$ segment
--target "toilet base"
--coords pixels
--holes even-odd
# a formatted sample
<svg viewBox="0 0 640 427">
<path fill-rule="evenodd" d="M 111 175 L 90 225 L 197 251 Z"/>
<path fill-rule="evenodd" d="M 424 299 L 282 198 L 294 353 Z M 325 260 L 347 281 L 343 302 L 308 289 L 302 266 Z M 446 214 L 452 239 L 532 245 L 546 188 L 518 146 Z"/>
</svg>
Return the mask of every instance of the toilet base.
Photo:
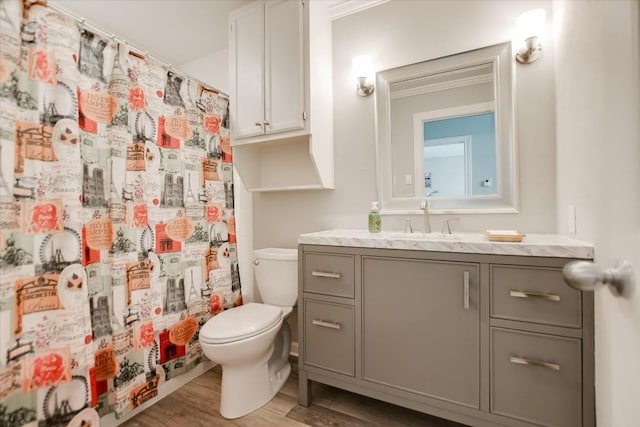
<svg viewBox="0 0 640 427">
<path fill-rule="evenodd" d="M 288 360 L 288 354 L 290 346 L 290 329 L 285 321 L 270 348 L 258 362 L 250 365 L 243 364 L 237 365 L 222 365 L 222 372 L 220 414 L 227 419 L 233 419 L 241 417 L 261 407 L 270 401 L 282 388 L 288 379 L 291 371 L 291 366 Z"/>
<path fill-rule="evenodd" d="M 280 371 L 274 373 L 271 378 L 265 381 L 264 377 L 269 375 L 269 368 L 266 363 L 262 365 L 249 368 L 240 366 L 223 368 L 221 390 L 220 413 L 225 419 L 233 419 L 241 417 L 265 405 L 281 390 L 290 375 L 291 367 L 288 362 Z M 263 378 L 257 382 L 256 378 Z"/>
</svg>

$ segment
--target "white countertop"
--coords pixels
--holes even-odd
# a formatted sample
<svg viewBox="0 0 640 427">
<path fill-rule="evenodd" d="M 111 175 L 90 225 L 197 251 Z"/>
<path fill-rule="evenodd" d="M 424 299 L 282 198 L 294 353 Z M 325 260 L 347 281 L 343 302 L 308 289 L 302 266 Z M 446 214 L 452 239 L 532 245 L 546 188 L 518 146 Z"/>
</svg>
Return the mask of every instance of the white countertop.
<svg viewBox="0 0 640 427">
<path fill-rule="evenodd" d="M 456 233 L 449 235 L 437 233 L 426 234 L 422 233 L 383 232 L 379 233 L 371 233 L 366 230 L 343 230 L 337 229 L 298 235 L 298 244 L 310 244 L 334 246 L 416 250 L 446 252 L 530 256 L 592 259 L 594 254 L 593 244 L 573 239 L 567 236 L 551 234 L 527 234 L 520 243 L 505 242 L 490 242 L 483 233 Z"/>
</svg>

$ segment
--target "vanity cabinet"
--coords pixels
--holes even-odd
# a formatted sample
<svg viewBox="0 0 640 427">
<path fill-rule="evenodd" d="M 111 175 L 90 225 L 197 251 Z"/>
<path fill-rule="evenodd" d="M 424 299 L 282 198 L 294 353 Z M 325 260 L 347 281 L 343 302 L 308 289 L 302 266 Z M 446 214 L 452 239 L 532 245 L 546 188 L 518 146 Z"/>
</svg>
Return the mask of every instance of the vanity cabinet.
<svg viewBox="0 0 640 427">
<path fill-rule="evenodd" d="M 299 403 L 307 406 L 311 400 L 311 382 L 316 381 L 473 426 L 555 426 L 559 427 L 594 426 L 593 331 L 593 296 L 570 289 L 562 280 L 562 268 L 571 258 L 516 256 L 300 244 L 299 249 Z"/>
<path fill-rule="evenodd" d="M 302 276 L 306 279 L 302 283 L 303 292 L 307 296 L 300 306 L 299 321 L 303 323 L 300 328 L 308 338 L 301 344 L 305 347 L 302 352 L 307 355 L 305 362 L 308 366 L 352 377 L 355 375 L 355 333 L 356 329 L 355 308 L 355 254 L 345 253 L 308 252 L 304 256 Z"/>
<path fill-rule="evenodd" d="M 583 335 L 583 294 L 564 283 L 561 268 L 551 267 L 491 264 L 489 268 L 490 274 L 490 332 L 491 412 L 540 425 L 559 426 L 582 426 L 582 413 L 582 337 L 588 342 L 590 337 Z"/>
<path fill-rule="evenodd" d="M 479 298 L 479 264 L 363 256 L 362 261 L 362 295 L 361 300 L 363 329 L 361 337 L 362 343 L 362 376 L 364 380 L 453 402 L 479 409 Z"/>
<path fill-rule="evenodd" d="M 307 0 L 269 0 L 254 2 L 229 14 L 229 66 L 231 138 L 235 165 L 248 191 L 265 191 L 334 188 L 333 153 L 331 27 L 326 2 L 311 2 Z"/>
</svg>

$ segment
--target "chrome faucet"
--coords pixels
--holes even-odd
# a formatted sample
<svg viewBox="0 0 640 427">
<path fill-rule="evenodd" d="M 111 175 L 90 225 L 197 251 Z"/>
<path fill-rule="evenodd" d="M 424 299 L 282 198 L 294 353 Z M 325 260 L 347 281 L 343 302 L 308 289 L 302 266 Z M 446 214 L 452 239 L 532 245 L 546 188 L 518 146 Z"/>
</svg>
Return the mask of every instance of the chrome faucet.
<svg viewBox="0 0 640 427">
<path fill-rule="evenodd" d="M 420 209 L 422 209 L 424 213 L 423 212 L 424 224 L 424 232 L 427 233 L 431 233 L 431 230 L 429 212 L 430 208 L 428 199 L 425 199 L 421 201 Z"/>
<path fill-rule="evenodd" d="M 452 234 L 450 226 L 450 221 L 460 221 L 460 218 L 456 217 L 452 218 L 448 218 L 444 219 L 444 221 L 442 225 L 441 234 Z"/>
</svg>

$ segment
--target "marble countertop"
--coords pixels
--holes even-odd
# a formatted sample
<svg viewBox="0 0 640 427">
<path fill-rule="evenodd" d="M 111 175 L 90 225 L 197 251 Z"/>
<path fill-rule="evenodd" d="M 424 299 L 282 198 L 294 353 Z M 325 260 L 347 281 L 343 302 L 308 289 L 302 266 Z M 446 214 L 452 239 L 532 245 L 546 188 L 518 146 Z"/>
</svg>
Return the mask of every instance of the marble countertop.
<svg viewBox="0 0 640 427">
<path fill-rule="evenodd" d="M 567 236 L 551 234 L 527 234 L 520 243 L 506 242 L 490 242 L 483 233 L 456 233 L 449 235 L 434 233 L 429 234 L 392 232 L 370 233 L 366 230 L 355 230 L 337 229 L 298 235 L 298 244 L 310 244 L 334 246 L 435 251 L 440 252 L 470 253 L 504 255 L 577 258 L 584 259 L 592 259 L 594 254 L 593 244 L 573 239 Z"/>
</svg>

